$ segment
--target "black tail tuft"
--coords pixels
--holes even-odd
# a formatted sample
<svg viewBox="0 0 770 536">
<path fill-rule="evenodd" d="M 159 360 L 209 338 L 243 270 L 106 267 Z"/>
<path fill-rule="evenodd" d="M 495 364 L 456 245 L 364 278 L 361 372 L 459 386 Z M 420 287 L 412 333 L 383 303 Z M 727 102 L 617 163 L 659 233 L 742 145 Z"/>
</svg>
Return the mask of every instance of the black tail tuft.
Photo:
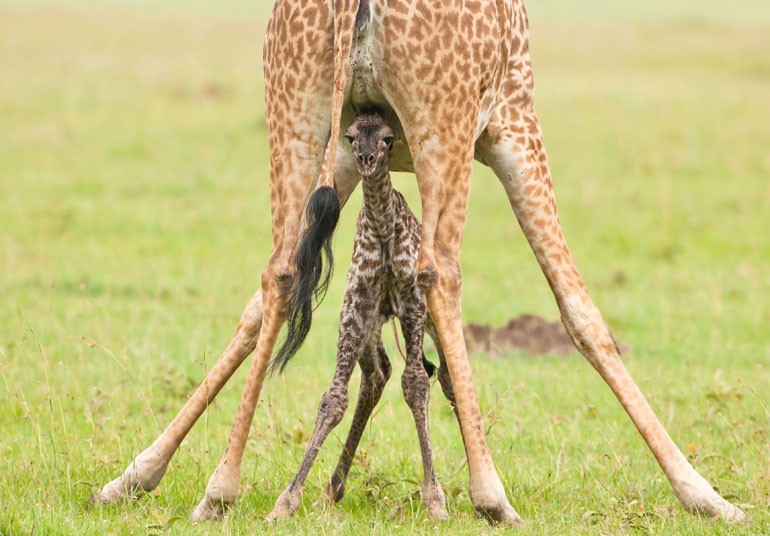
<svg viewBox="0 0 770 536">
<path fill-rule="evenodd" d="M 302 345 L 311 327 L 314 297 L 318 304 L 324 299 L 333 270 L 333 257 L 331 247 L 331 239 L 340 215 L 340 201 L 336 189 L 331 187 L 320 187 L 311 195 L 306 212 L 307 227 L 299 238 L 295 260 L 296 264 L 296 273 L 293 287 L 288 293 L 289 300 L 286 339 L 278 351 L 271 366 L 271 373 L 283 371 L 290 360 Z"/>
<path fill-rule="evenodd" d="M 422 359 L 423 362 L 423 366 L 429 378 L 433 377 L 435 375 L 436 371 L 436 367 L 434 364 L 427 360 L 424 353 L 423 354 Z"/>
</svg>

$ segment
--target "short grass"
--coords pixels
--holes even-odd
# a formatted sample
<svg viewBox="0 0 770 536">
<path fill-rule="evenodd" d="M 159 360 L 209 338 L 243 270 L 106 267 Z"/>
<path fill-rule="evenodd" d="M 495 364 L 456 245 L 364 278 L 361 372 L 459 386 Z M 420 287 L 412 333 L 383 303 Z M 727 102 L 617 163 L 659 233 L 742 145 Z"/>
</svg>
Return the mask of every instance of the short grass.
<svg viewBox="0 0 770 536">
<path fill-rule="evenodd" d="M 267 143 L 263 118 L 260 47 L 269 1 L 52 3 L 40 0 L 0 4 L 0 525 L 2 534 L 236 534 L 266 531 L 261 521 L 295 470 L 312 427 L 317 402 L 331 375 L 344 267 L 350 252 L 355 208 L 346 212 L 335 243 L 340 268 L 307 343 L 286 374 L 265 384 L 245 458 L 241 497 L 224 523 L 193 526 L 188 517 L 223 449 L 245 375 L 240 370 L 181 448 L 161 488 L 135 503 L 91 509 L 86 501 L 94 489 L 115 476 L 164 427 L 225 346 L 268 255 Z M 495 460 L 512 502 L 529 523 L 521 534 L 767 534 L 770 530 L 770 337 L 770 126 L 770 11 L 764 2 L 592 2 L 530 2 L 539 108 L 552 161 L 562 220 L 583 275 L 619 340 L 630 346 L 625 361 L 682 449 L 718 490 L 752 514 L 752 525 L 731 527 L 683 514 L 660 470 L 609 391 L 582 358 L 472 356 L 474 374 Z M 421 471 L 415 435 L 396 380 L 391 382 L 363 442 L 344 501 L 329 512 L 311 508 L 342 447 L 347 420 L 330 439 L 308 481 L 303 507 L 296 517 L 269 530 L 288 533 L 479 533 L 493 530 L 472 514 L 460 435 L 437 385 L 433 388 L 432 431 L 439 476 L 450 498 L 451 522 L 437 526 L 427 520 L 417 494 Z M 480 166 L 475 174 L 463 259 L 465 320 L 500 324 L 513 315 L 532 313 L 555 319 L 558 311 L 493 176 Z M 397 185 L 416 201 L 414 178 L 403 175 Z M 386 336 L 398 374 L 401 359 Z"/>
</svg>

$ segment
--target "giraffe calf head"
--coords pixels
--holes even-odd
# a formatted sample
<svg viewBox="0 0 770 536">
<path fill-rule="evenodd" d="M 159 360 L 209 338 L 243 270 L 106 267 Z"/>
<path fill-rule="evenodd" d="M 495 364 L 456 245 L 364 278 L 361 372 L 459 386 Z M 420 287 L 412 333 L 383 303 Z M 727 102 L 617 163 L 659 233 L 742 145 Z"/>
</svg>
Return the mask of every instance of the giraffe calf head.
<svg viewBox="0 0 770 536">
<path fill-rule="evenodd" d="M 381 170 L 386 162 L 395 138 L 394 130 L 379 111 L 371 111 L 358 114 L 346 132 L 345 136 L 351 144 L 358 171 L 364 177 L 368 177 Z"/>
</svg>

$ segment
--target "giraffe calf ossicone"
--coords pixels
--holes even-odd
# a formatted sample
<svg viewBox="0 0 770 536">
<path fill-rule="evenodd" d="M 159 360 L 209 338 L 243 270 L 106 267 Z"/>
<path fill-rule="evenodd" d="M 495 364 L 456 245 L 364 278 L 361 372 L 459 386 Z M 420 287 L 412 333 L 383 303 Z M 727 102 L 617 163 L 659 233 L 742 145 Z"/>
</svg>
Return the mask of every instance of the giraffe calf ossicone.
<svg viewBox="0 0 770 536">
<path fill-rule="evenodd" d="M 352 262 L 348 274 L 340 322 L 335 374 L 330 387 L 321 399 L 314 430 L 297 474 L 279 498 L 267 520 L 274 520 L 292 515 L 299 507 L 303 485 L 319 449 L 330 432 L 341 420 L 348 406 L 348 385 L 357 362 L 362 370 L 361 387 L 353 421 L 343 452 L 326 490 L 329 500 L 337 502 L 343 497 L 346 478 L 363 431 L 391 373 L 391 366 L 381 340 L 382 326 L 393 317 L 399 318 L 406 343 L 406 363 L 401 382 L 404 396 L 415 420 L 424 468 L 422 498 L 431 519 L 448 518 L 444 494 L 434 471 L 428 428 L 429 378 L 436 368 L 423 357 L 423 337 L 427 319 L 425 295 L 417 283 L 416 263 L 420 244 L 421 226 L 401 194 L 392 187 L 387 159 L 395 139 L 395 132 L 378 110 L 358 114 L 346 135 L 352 147 L 358 170 L 362 178 L 363 206 L 358 218 Z M 448 398 L 453 401 L 452 387 L 442 359 L 441 383 Z"/>
</svg>

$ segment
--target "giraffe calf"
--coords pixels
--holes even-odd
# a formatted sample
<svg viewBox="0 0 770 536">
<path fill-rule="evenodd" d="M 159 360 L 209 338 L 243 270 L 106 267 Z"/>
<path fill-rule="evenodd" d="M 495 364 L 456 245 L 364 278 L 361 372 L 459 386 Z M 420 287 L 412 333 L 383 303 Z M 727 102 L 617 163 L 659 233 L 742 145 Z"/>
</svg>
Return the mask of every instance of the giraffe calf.
<svg viewBox="0 0 770 536">
<path fill-rule="evenodd" d="M 428 427 L 429 377 L 436 368 L 423 357 L 423 335 L 426 328 L 437 343 L 441 360 L 439 379 L 446 396 L 454 403 L 454 397 L 438 339 L 427 315 L 424 293 L 417 283 L 416 262 L 420 244 L 421 226 L 401 194 L 392 188 L 388 163 L 395 136 L 394 131 L 379 111 L 359 114 L 345 134 L 351 145 L 362 180 L 363 206 L 359 214 L 352 261 L 348 274 L 340 322 L 335 374 L 330 387 L 321 399 L 314 430 L 297 474 L 282 494 L 268 517 L 269 521 L 291 515 L 298 509 L 305 480 L 321 446 L 330 432 L 341 420 L 348 406 L 348 385 L 357 362 L 362 370 L 361 387 L 350 432 L 336 468 L 326 490 L 328 498 L 335 502 L 342 498 L 348 473 L 361 436 L 391 374 L 391 366 L 381 340 L 382 327 L 392 317 L 399 319 L 406 343 L 406 363 L 401 382 L 404 396 L 415 420 L 423 463 L 424 479 L 421 491 L 423 501 L 432 519 L 448 518 L 444 494 L 434 470 Z"/>
</svg>

